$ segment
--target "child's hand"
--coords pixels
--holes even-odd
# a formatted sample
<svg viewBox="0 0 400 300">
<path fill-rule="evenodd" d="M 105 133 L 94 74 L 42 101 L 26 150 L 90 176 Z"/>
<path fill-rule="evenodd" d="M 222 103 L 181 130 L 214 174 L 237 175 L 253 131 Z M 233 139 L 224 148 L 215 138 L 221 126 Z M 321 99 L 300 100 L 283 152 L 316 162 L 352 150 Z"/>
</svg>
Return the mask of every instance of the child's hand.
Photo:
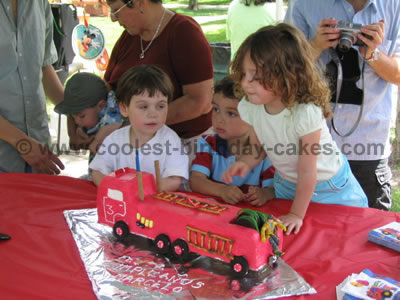
<svg viewBox="0 0 400 300">
<path fill-rule="evenodd" d="M 223 173 L 222 178 L 223 181 L 229 184 L 230 183 L 233 181 L 232 177 L 235 176 L 239 176 L 243 177 L 246 175 L 250 168 L 247 164 L 241 161 L 237 161 L 232 165 Z"/>
<path fill-rule="evenodd" d="M 243 200 L 244 200 L 245 196 L 245 194 L 241 191 L 239 187 L 235 186 L 231 186 L 223 185 L 225 186 L 221 186 L 221 187 L 219 195 L 223 200 L 225 202 L 233 205 L 238 203 Z"/>
<path fill-rule="evenodd" d="M 112 123 L 114 124 L 105 125 L 99 129 L 90 145 L 89 144 L 89 149 L 92 153 L 96 153 L 99 147 L 103 142 L 104 140 L 109 134 L 118 129 L 122 126 L 122 123 Z"/>
<path fill-rule="evenodd" d="M 89 144 L 93 141 L 94 137 L 92 136 L 88 136 L 81 127 L 77 127 L 74 133 L 73 131 L 69 132 L 69 142 L 71 150 L 88 149 Z"/>
<path fill-rule="evenodd" d="M 95 135 L 94 138 L 91 143 L 90 143 L 88 148 L 90 151 L 91 152 L 95 154 L 97 153 L 97 151 L 102 143 L 102 140 L 98 139 Z"/>
<path fill-rule="evenodd" d="M 300 230 L 303 224 L 303 220 L 295 214 L 289 213 L 289 214 L 281 216 L 279 218 L 282 224 L 287 228 L 286 233 L 286 235 L 288 235 L 293 231 L 294 234 L 297 234 Z"/>
<path fill-rule="evenodd" d="M 265 204 L 268 201 L 274 198 L 274 194 L 273 187 L 261 188 L 257 186 L 250 186 L 247 194 L 246 195 L 246 201 L 250 202 L 253 206 L 261 206 Z"/>
</svg>

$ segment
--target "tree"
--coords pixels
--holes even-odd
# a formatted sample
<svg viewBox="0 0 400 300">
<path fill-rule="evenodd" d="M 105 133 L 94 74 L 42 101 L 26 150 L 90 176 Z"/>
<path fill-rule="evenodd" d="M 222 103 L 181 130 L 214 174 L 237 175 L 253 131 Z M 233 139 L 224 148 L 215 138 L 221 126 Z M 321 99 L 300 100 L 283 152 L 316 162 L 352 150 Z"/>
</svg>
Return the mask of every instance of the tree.
<svg viewBox="0 0 400 300">
<path fill-rule="evenodd" d="M 198 0 L 189 0 L 189 4 L 188 8 L 195 11 L 199 10 L 199 7 Z"/>
</svg>

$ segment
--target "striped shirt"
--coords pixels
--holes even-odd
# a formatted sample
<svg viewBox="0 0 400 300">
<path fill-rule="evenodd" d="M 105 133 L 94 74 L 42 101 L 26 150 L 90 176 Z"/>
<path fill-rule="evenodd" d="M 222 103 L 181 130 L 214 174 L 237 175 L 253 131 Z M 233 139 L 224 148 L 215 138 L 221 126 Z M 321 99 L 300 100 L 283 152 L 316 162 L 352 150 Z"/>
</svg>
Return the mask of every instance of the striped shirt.
<svg viewBox="0 0 400 300">
<path fill-rule="evenodd" d="M 216 134 L 211 135 L 203 136 L 197 142 L 197 148 L 196 157 L 193 161 L 191 171 L 196 171 L 204 174 L 211 180 L 221 183 L 225 183 L 222 179 L 223 172 L 236 162 L 236 157 L 230 151 L 227 141 L 221 138 Z M 252 185 L 255 186 L 268 187 L 273 185 L 274 170 L 268 158 L 265 158 L 262 162 L 248 172 L 248 173 L 245 177 L 235 176 L 229 185 L 240 187 L 247 194 L 248 186 Z"/>
</svg>

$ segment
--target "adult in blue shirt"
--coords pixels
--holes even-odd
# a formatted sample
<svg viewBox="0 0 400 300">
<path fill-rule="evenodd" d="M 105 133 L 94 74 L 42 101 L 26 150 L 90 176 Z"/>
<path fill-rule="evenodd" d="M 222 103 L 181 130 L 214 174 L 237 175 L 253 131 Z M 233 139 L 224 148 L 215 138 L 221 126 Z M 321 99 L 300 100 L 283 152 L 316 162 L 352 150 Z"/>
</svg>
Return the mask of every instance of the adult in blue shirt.
<svg viewBox="0 0 400 300">
<path fill-rule="evenodd" d="M 355 53 L 354 59 L 341 64 L 342 68 L 348 68 L 348 65 L 355 63 L 356 67 L 350 71 L 357 69 L 359 80 L 355 82 L 352 88 L 355 93 L 348 94 L 346 99 L 342 99 L 342 95 L 346 95 L 342 87 L 338 103 L 334 108 L 334 129 L 331 134 L 342 151 L 348 158 L 352 171 L 363 188 L 368 198 L 370 207 L 389 210 L 392 203 L 390 182 L 391 172 L 387 162 L 391 152 L 390 137 L 390 125 L 394 99 L 392 91 L 393 84 L 400 85 L 400 6 L 400 0 L 292 0 L 286 13 L 285 21 L 293 24 L 303 31 L 313 47 L 313 56 L 327 72 L 327 66 L 338 65 L 334 58 L 337 54 L 342 59 L 342 54 L 332 49 L 339 44 L 341 30 L 336 28 L 339 20 L 364 25 L 361 29 L 362 34 L 357 34 L 357 38 L 363 42 L 363 46 L 354 45 L 349 53 Z M 355 99 L 357 93 L 360 99 Z M 362 104 L 362 90 L 364 95 Z M 334 96 L 333 102 L 337 101 Z M 357 119 L 360 115 L 359 124 Z"/>
<path fill-rule="evenodd" d="M 0 140 L 0 172 L 34 172 L 52 174 L 58 174 L 63 166 L 62 162 L 50 151 L 45 146 L 50 139 L 46 109 L 45 93 L 55 104 L 63 100 L 63 87 L 56 74 L 52 64 L 57 61 L 57 53 L 53 41 L 53 18 L 48 0 L 1 0 L 0 5 Z"/>
</svg>

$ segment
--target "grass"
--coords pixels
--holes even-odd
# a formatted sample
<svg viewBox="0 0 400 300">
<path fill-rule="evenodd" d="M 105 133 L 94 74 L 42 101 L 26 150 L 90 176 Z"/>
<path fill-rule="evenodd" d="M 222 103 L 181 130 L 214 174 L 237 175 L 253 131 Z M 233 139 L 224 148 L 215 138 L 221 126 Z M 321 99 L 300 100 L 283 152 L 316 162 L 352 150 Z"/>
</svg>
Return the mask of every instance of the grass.
<svg viewBox="0 0 400 300">
<path fill-rule="evenodd" d="M 200 23 L 208 41 L 210 42 L 227 42 L 226 33 L 226 18 L 227 10 L 225 9 L 202 8 L 197 11 L 193 11 L 186 8 L 177 8 L 172 10 L 178 13 L 190 16 L 196 19 L 198 23 Z M 106 48 L 109 54 L 111 54 L 112 49 L 123 30 L 123 29 L 118 22 L 112 22 L 110 18 L 106 17 L 90 17 L 89 23 L 101 29 L 105 37 L 106 43 Z M 211 5 L 214 4 L 229 4 L 231 1 L 215 1 L 217 0 L 209 1 L 206 0 L 199 3 Z M 188 4 L 188 1 L 164 1 L 164 3 L 171 3 Z M 214 17 L 218 18 L 217 20 L 205 21 L 203 17 Z"/>
<path fill-rule="evenodd" d="M 398 186 L 394 187 L 392 187 L 392 200 L 393 202 L 391 211 L 396 212 L 400 212 L 400 187 Z M 398 166 L 392 166 L 392 170 L 395 171 L 399 171 L 400 169 L 400 165 L 396 165 Z"/>
<path fill-rule="evenodd" d="M 391 211 L 396 212 L 400 212 L 400 188 L 398 187 L 394 187 L 392 191 L 392 197 L 393 203 Z"/>
</svg>

